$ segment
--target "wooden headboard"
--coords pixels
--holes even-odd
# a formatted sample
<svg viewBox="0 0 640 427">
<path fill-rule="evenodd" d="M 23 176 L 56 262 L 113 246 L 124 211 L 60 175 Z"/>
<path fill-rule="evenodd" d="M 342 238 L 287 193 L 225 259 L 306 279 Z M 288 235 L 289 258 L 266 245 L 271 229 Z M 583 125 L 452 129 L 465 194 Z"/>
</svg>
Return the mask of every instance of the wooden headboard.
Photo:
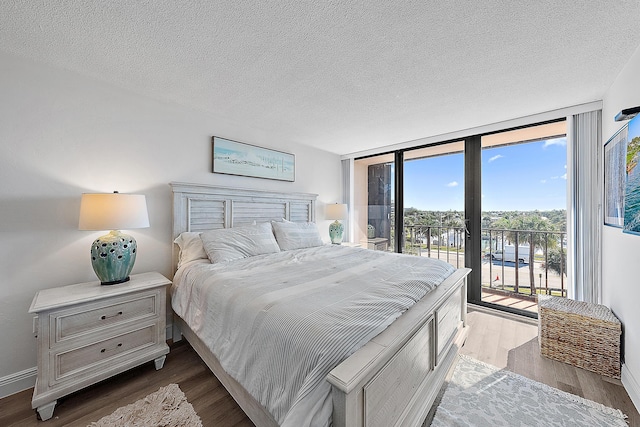
<svg viewBox="0 0 640 427">
<path fill-rule="evenodd" d="M 189 231 L 197 232 L 206 230 L 231 227 L 269 221 L 286 219 L 295 222 L 315 222 L 315 207 L 317 194 L 303 193 L 290 193 L 244 189 L 207 185 L 174 182 L 170 184 L 173 194 L 173 218 L 172 241 L 182 232 Z M 176 268 L 178 251 L 177 245 L 173 244 L 173 272 Z"/>
</svg>

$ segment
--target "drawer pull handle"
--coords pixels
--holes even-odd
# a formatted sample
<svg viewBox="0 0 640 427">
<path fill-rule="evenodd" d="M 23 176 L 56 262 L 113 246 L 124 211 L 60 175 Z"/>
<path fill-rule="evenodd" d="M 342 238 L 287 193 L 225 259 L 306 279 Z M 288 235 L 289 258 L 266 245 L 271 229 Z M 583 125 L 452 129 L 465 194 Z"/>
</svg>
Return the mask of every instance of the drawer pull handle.
<svg viewBox="0 0 640 427">
<path fill-rule="evenodd" d="M 108 351 L 118 350 L 117 349 L 121 347 L 122 347 L 123 344 L 122 343 L 118 343 L 116 347 Z M 106 353 L 108 350 L 105 348 L 104 348 L 99 351 L 102 353 Z"/>
<path fill-rule="evenodd" d="M 105 319 L 116 317 L 122 315 L 123 313 L 124 312 L 120 311 L 119 312 L 113 315 L 109 316 L 104 315 L 99 319 L 103 320 L 107 320 Z"/>
</svg>

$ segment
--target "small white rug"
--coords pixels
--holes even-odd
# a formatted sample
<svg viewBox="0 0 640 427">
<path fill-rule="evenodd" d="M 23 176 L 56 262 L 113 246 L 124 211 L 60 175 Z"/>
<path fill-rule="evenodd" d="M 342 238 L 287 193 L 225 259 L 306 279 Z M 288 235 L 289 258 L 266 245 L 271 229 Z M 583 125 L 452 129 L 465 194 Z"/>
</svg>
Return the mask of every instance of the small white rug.
<svg viewBox="0 0 640 427">
<path fill-rule="evenodd" d="M 537 427 L 568 426 L 583 427 L 629 427 L 625 421 L 626 416 L 620 411 L 529 379 L 511 372 L 491 366 L 466 356 L 460 356 L 452 378 L 445 391 L 440 404 L 437 408 L 431 427 L 474 426 L 499 427 L 503 426 L 514 427 L 518 426 Z"/>
<path fill-rule="evenodd" d="M 98 421 L 91 423 L 88 427 L 157 427 L 202 427 L 202 423 L 191 404 L 187 401 L 186 397 L 177 384 L 170 384 L 132 404 L 119 408 L 110 415 L 104 417 Z"/>
</svg>

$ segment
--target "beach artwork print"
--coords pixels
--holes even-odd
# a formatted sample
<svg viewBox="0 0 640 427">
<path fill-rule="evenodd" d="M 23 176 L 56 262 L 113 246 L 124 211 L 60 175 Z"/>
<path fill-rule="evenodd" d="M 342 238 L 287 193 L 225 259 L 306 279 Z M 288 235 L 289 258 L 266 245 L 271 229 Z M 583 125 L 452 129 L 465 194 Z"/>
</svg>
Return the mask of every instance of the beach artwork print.
<svg viewBox="0 0 640 427">
<path fill-rule="evenodd" d="M 625 162 L 627 143 L 628 128 L 625 126 L 612 137 L 611 137 L 604 147 L 604 171 L 605 176 L 604 185 L 604 224 L 611 226 L 622 228 L 624 220 L 624 197 L 626 173 Z"/>
<path fill-rule="evenodd" d="M 638 165 L 640 158 L 640 123 L 639 115 L 628 123 L 628 141 L 627 145 L 625 166 L 626 170 L 626 179 L 624 201 L 624 225 L 623 229 L 624 233 L 640 234 L 640 168 Z"/>
<path fill-rule="evenodd" d="M 212 139 L 213 147 L 213 172 L 218 173 L 287 181 L 295 181 L 295 156 L 291 154 L 255 146 L 214 136 Z"/>
</svg>

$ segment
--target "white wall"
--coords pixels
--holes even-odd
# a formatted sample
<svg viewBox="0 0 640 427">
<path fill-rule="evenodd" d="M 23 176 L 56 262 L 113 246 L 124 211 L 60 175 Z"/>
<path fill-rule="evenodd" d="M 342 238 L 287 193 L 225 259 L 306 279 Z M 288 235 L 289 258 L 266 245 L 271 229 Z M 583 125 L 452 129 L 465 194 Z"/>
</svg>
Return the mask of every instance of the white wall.
<svg viewBox="0 0 640 427">
<path fill-rule="evenodd" d="M 36 363 L 36 350 L 31 317 L 27 312 L 34 294 L 41 289 L 96 279 L 89 261 L 89 248 L 93 240 L 103 233 L 77 230 L 80 197 L 82 192 L 104 192 L 141 193 L 147 196 L 151 228 L 130 231 L 138 241 L 139 252 L 133 273 L 155 270 L 171 277 L 171 192 L 168 183 L 172 181 L 203 183 L 250 188 L 318 193 L 317 217 L 324 239 L 328 241 L 328 221 L 324 221 L 324 204 L 341 200 L 340 156 L 303 146 L 293 141 L 271 140 L 268 135 L 251 128 L 251 123 L 227 123 L 205 113 L 139 96 L 92 79 L 6 54 L 0 54 L 0 259 L 0 396 L 12 391 L 16 378 L 33 386 L 33 368 Z M 296 154 L 296 179 L 295 183 L 211 174 L 211 135 L 217 135 Z"/>
<path fill-rule="evenodd" d="M 640 308 L 640 280 L 638 276 L 638 262 L 640 255 L 640 236 L 625 234 L 618 228 L 603 226 L 603 267 L 603 303 L 611 308 L 624 325 L 624 351 L 625 363 L 623 367 L 622 380 L 636 407 L 640 408 Z M 603 141 L 605 142 L 619 129 L 627 122 L 615 122 L 614 117 L 621 109 L 640 106 L 640 46 L 603 98 Z"/>
</svg>

